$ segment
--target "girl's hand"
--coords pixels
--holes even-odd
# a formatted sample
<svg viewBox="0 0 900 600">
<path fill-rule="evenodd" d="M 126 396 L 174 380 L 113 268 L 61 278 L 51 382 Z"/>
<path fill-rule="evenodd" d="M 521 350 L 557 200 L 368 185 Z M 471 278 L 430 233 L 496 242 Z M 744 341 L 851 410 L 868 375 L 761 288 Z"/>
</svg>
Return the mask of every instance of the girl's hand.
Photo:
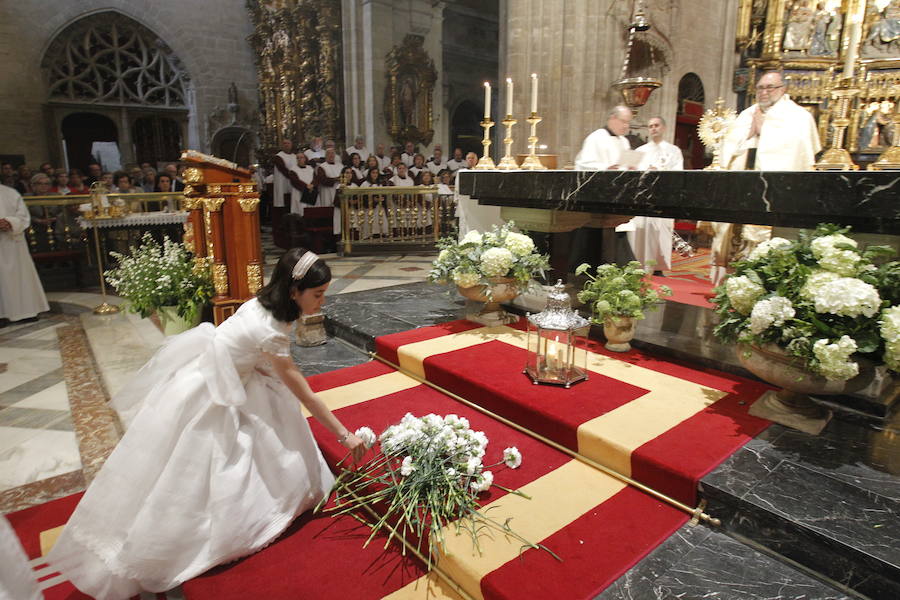
<svg viewBox="0 0 900 600">
<path fill-rule="evenodd" d="M 353 433 L 349 433 L 341 442 L 342 445 L 349 450 L 354 462 L 358 463 L 365 454 L 367 449 L 364 441 Z"/>
</svg>

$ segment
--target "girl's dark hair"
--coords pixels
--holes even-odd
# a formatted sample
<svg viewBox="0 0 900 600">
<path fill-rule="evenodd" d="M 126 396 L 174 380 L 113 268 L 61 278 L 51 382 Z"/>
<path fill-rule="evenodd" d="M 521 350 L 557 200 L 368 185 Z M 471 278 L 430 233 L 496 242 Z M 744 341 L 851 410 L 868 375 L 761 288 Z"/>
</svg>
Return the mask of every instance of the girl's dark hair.
<svg viewBox="0 0 900 600">
<path fill-rule="evenodd" d="M 378 183 L 381 174 L 379 169 L 376 167 L 371 167 L 367 172 L 367 176 L 366 180 L 370 183 Z M 373 171 L 375 173 L 374 182 L 372 175 Z"/>
<path fill-rule="evenodd" d="M 297 320 L 300 316 L 300 310 L 291 296 L 292 290 L 302 291 L 306 289 L 319 287 L 331 281 L 332 277 L 330 269 L 326 263 L 320 259 L 313 263 L 302 279 L 293 280 L 293 269 L 297 262 L 308 250 L 301 248 L 294 248 L 289 250 L 281 257 L 276 265 L 269 283 L 258 291 L 257 297 L 261 305 L 272 313 L 277 320 L 285 322 L 291 322 Z"/>
</svg>

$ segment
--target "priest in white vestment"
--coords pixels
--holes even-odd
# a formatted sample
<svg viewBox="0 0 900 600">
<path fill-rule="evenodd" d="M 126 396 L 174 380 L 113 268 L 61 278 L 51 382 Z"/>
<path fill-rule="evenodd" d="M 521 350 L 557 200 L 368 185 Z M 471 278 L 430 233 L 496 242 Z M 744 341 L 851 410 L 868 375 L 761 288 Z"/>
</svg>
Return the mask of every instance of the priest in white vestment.
<svg viewBox="0 0 900 600">
<path fill-rule="evenodd" d="M 815 156 L 821 149 L 817 128 L 811 113 L 791 100 L 784 90 L 785 86 L 781 72 L 771 71 L 763 74 L 756 85 L 757 103 L 741 112 L 724 140 L 721 159 L 726 168 L 734 170 L 791 171 L 813 170 Z M 713 230 L 711 278 L 714 285 L 721 283 L 726 274 L 728 265 L 760 243 L 771 238 L 771 227 L 756 225 L 738 225 L 727 223 L 712 223 Z M 742 248 L 735 253 L 736 246 Z"/>
<path fill-rule="evenodd" d="M 32 259 L 29 253 L 25 232 L 30 226 L 31 216 L 19 192 L 12 188 L 0 184 L 0 264 L 0 319 L 7 319 L 12 322 L 35 318 L 38 314 L 50 310 L 39 278 Z"/>
<path fill-rule="evenodd" d="M 328 147 L 325 156 L 325 161 L 320 164 L 317 169 L 316 182 L 318 185 L 319 193 L 316 206 L 323 207 L 334 207 L 333 232 L 338 235 L 341 231 L 340 207 L 335 204 L 336 191 L 343 166 L 336 158 L 336 154 L 333 147 Z"/>
<path fill-rule="evenodd" d="M 594 131 L 585 139 L 581 150 L 575 158 L 576 170 L 597 170 L 618 169 L 620 157 L 622 152 L 630 149 L 630 144 L 626 136 L 630 129 L 630 123 L 633 117 L 630 108 L 618 104 L 609 114 L 606 127 Z"/>
<path fill-rule="evenodd" d="M 490 231 L 494 225 L 501 226 L 504 222 L 501 216 L 501 207 L 497 206 L 479 204 L 477 199 L 460 193 L 458 184 L 455 188 L 456 215 L 458 219 L 458 239 L 461 241 L 469 231 L 475 230 L 481 232 Z M 459 170 L 474 170 L 478 162 L 478 156 L 473 152 L 469 152 L 466 156 L 466 166 Z"/>
<path fill-rule="evenodd" d="M 631 220 L 634 230 L 627 232 L 628 240 L 637 261 L 651 270 L 671 270 L 672 242 L 674 227 L 674 219 L 642 216 L 638 216 Z M 683 170 L 683 157 L 681 149 L 663 139 L 666 129 L 665 121 L 660 117 L 651 117 L 648 122 L 649 142 L 637 148 L 643 155 L 639 170 Z"/>
</svg>

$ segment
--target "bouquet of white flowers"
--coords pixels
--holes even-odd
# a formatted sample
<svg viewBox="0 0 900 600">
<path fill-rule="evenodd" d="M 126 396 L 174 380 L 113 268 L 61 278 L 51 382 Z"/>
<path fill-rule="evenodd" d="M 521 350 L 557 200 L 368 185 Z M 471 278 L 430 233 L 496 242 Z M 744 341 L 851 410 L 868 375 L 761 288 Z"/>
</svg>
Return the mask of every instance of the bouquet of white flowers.
<svg viewBox="0 0 900 600">
<path fill-rule="evenodd" d="M 734 264 L 735 270 L 716 290 L 715 305 L 721 321 L 713 331 L 724 341 L 754 345 L 775 344 L 804 363 L 807 369 L 833 381 L 845 381 L 857 375 L 860 368 L 853 356 L 858 354 L 898 372 L 900 367 L 900 263 L 893 261 L 876 265 L 872 260 L 894 255 L 890 247 L 872 246 L 861 252 L 856 241 L 844 235 L 850 229 L 824 223 L 811 233 L 801 231 L 798 240 L 793 242 L 777 237 L 761 244 L 751 252 L 747 259 Z"/>
<path fill-rule="evenodd" d="M 176 306 L 179 316 L 192 321 L 202 308 L 212 297 L 214 289 L 208 268 L 197 269 L 192 256 L 182 244 L 165 237 L 162 245 L 156 242 L 149 233 L 145 233 L 137 247 L 132 247 L 130 255 L 114 252 L 110 253 L 118 262 L 116 267 L 104 273 L 107 282 L 116 289 L 117 293 L 128 300 L 127 309 L 146 317 L 162 306 Z"/>
<path fill-rule="evenodd" d="M 451 414 L 442 417 L 434 414 L 416 417 L 408 412 L 400 422 L 387 428 L 378 438 L 380 449 L 371 460 L 354 470 L 344 469 L 338 477 L 333 488 L 334 504 L 324 510 L 335 515 L 350 514 L 360 519 L 360 509 L 369 509 L 369 515 L 379 515 L 372 521 L 364 519 L 373 531 L 366 544 L 384 527 L 391 532 L 389 538 L 399 536 L 416 546 L 417 551 L 427 541 L 428 567 L 437 559 L 444 542 L 444 527 L 452 524 L 457 532 L 464 530 L 471 534 L 473 542 L 477 548 L 479 534 L 485 527 L 494 528 L 520 541 L 526 547 L 547 549 L 522 539 L 510 528 L 508 522 L 498 522 L 479 512 L 477 495 L 493 486 L 524 497 L 523 493 L 498 486 L 490 469 L 502 465 L 515 469 L 521 465 L 522 456 L 516 447 L 505 448 L 502 462 L 486 466 L 482 463 L 489 440 L 482 431 L 472 431 L 466 418 Z M 370 428 L 362 428 L 355 433 L 371 447 L 377 438 Z M 323 510 L 324 499 L 316 510 Z"/>
<path fill-rule="evenodd" d="M 545 270 L 549 268 L 549 258 L 537 252 L 531 238 L 524 234 L 514 231 L 515 225 L 512 221 L 500 227 L 494 226 L 490 232 L 481 233 L 475 230 L 469 231 L 460 242 L 451 237 L 442 238 L 438 243 L 440 250 L 439 256 L 433 263 L 429 277 L 430 281 L 441 283 L 451 283 L 466 288 L 489 283 L 489 279 L 499 277 L 511 277 L 524 287 L 537 274 L 543 275 Z"/>
</svg>

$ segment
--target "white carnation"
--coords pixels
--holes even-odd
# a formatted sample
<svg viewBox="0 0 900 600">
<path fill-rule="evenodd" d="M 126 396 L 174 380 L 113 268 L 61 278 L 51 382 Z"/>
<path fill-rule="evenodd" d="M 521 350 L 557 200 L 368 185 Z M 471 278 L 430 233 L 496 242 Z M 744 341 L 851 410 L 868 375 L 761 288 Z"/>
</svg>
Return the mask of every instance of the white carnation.
<svg viewBox="0 0 900 600">
<path fill-rule="evenodd" d="M 769 251 L 790 246 L 791 242 L 785 238 L 775 237 L 761 243 L 751 251 L 748 257 L 749 260 L 756 260 L 765 257 L 769 252 Z"/>
<path fill-rule="evenodd" d="M 758 298 L 765 293 L 765 289 L 760 285 L 754 282 L 746 276 L 732 276 L 727 278 L 725 283 L 726 293 L 732 306 L 740 313 L 745 315 L 750 313 Z"/>
<path fill-rule="evenodd" d="M 471 272 L 464 272 L 454 271 L 452 275 L 453 282 L 461 288 L 469 288 L 479 284 L 481 278 L 477 273 Z"/>
<path fill-rule="evenodd" d="M 504 244 L 507 249 L 517 256 L 525 256 L 533 252 L 535 248 L 533 240 L 529 236 L 519 233 L 512 232 L 508 233 Z"/>
<path fill-rule="evenodd" d="M 522 456 L 519 450 L 515 447 L 507 447 L 503 453 L 503 461 L 509 468 L 514 469 L 518 468 L 522 462 Z"/>
<path fill-rule="evenodd" d="M 786 320 L 795 317 L 795 311 L 789 299 L 782 297 L 775 297 L 768 299 L 759 301 L 754 306 L 751 312 L 750 319 L 750 331 L 755 334 L 760 334 L 771 326 L 782 326 Z"/>
<path fill-rule="evenodd" d="M 361 439 L 364 443 L 367 448 L 371 448 L 375 444 L 376 440 L 376 436 L 374 432 L 371 428 L 367 427 L 362 427 L 356 430 L 355 435 Z"/>
<path fill-rule="evenodd" d="M 855 278 L 841 277 L 817 286 L 816 295 L 812 298 L 817 312 L 834 314 L 841 316 L 855 317 L 861 315 L 872 317 L 880 310 L 881 300 L 877 290 L 874 286 Z"/>
<path fill-rule="evenodd" d="M 481 458 L 472 456 L 468 459 L 466 463 L 466 471 L 467 475 L 473 475 L 481 468 L 482 464 Z"/>
<path fill-rule="evenodd" d="M 491 486 L 493 482 L 493 473 L 490 471 L 484 471 L 470 483 L 471 488 L 477 493 L 480 493 L 488 490 Z"/>
<path fill-rule="evenodd" d="M 471 230 L 466 234 L 460 242 L 460 245 L 463 245 L 471 243 L 478 244 L 482 243 L 483 237 L 481 233 L 476 230 Z"/>
<path fill-rule="evenodd" d="M 412 456 L 406 456 L 403 460 L 401 464 L 400 472 L 401 476 L 406 477 L 413 473 L 412 472 L 416 470 L 416 467 L 413 463 Z"/>
<path fill-rule="evenodd" d="M 846 381 L 856 376 L 860 370 L 857 363 L 848 359 L 857 349 L 856 341 L 845 335 L 835 342 L 831 343 L 826 339 L 819 339 L 813 346 L 813 353 L 820 363 L 818 368 L 819 372 L 828 379 L 834 381 Z"/>
<path fill-rule="evenodd" d="M 498 277 L 505 276 L 508 272 L 514 261 L 514 256 L 508 249 L 496 247 L 487 249 L 481 256 L 481 271 L 487 277 Z"/>
</svg>

